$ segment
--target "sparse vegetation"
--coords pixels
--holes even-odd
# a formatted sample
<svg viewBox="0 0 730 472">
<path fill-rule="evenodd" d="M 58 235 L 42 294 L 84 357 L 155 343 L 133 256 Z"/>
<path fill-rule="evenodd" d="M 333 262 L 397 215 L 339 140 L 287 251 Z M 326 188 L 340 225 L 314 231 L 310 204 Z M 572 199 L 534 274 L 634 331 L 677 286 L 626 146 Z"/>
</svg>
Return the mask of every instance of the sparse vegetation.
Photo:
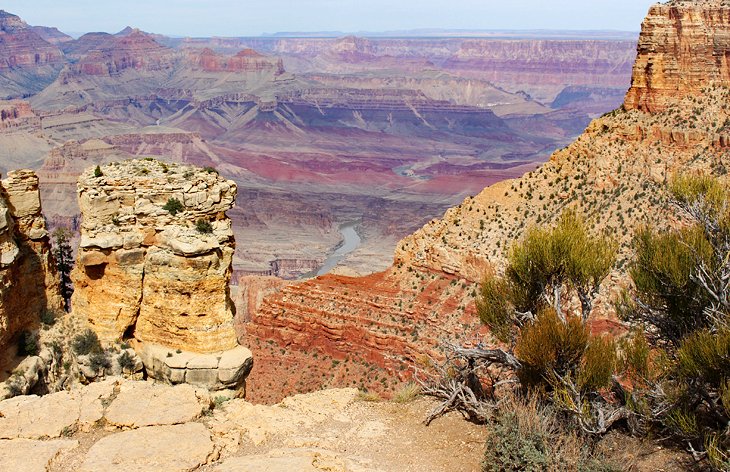
<svg viewBox="0 0 730 472">
<path fill-rule="evenodd" d="M 119 366 L 123 372 L 132 372 L 135 366 L 134 358 L 125 350 L 121 355 L 117 357 L 117 362 Z"/>
<path fill-rule="evenodd" d="M 73 253 L 70 242 L 71 234 L 67 228 L 59 227 L 52 234 L 54 242 L 53 252 L 59 277 L 61 295 L 64 302 L 64 307 L 65 311 L 69 311 L 70 307 L 70 301 L 73 290 L 73 286 L 70 278 L 70 274 L 74 264 L 73 259 Z"/>
<path fill-rule="evenodd" d="M 97 165 L 94 170 L 94 176 L 97 178 L 101 177 L 104 175 L 99 165 Z"/>
<path fill-rule="evenodd" d="M 51 310 L 45 309 L 40 312 L 40 320 L 43 326 L 48 327 L 53 326 L 56 322 L 56 317 L 55 313 Z"/>
<path fill-rule="evenodd" d="M 392 401 L 396 403 L 409 403 L 413 401 L 420 395 L 421 389 L 419 385 L 411 382 L 405 385 L 398 390 L 393 396 Z"/>
<path fill-rule="evenodd" d="M 107 353 L 101 349 L 91 351 L 89 356 L 89 360 L 91 369 L 96 372 L 102 372 L 107 369 L 111 368 L 111 361 Z"/>
<path fill-rule="evenodd" d="M 172 216 L 176 216 L 180 212 L 184 211 L 184 206 L 181 201 L 176 198 L 171 197 L 163 207 L 163 209 L 169 212 Z"/>
<path fill-rule="evenodd" d="M 197 220 L 196 225 L 196 229 L 199 233 L 204 234 L 210 234 L 213 232 L 213 228 L 210 222 L 202 218 Z"/>
<path fill-rule="evenodd" d="M 72 342 L 72 348 L 77 355 L 87 355 L 93 352 L 98 352 L 102 350 L 98 336 L 92 329 L 87 329 L 83 332 L 75 337 Z"/>
<path fill-rule="evenodd" d="M 39 351 L 39 347 L 37 335 L 32 332 L 28 331 L 23 331 L 18 335 L 17 348 L 17 352 L 19 356 L 33 356 L 37 355 Z"/>
</svg>

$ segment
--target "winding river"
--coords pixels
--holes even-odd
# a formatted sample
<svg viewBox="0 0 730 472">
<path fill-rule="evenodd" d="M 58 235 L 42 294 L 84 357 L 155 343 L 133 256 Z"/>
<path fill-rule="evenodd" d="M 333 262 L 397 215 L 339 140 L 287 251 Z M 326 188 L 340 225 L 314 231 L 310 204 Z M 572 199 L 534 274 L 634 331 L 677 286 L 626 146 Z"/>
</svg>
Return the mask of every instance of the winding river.
<svg viewBox="0 0 730 472">
<path fill-rule="evenodd" d="M 357 223 L 349 223 L 340 227 L 340 231 L 344 240 L 342 242 L 337 248 L 326 260 L 317 272 L 318 276 L 326 274 L 330 271 L 347 255 L 359 247 L 362 241 L 356 230 Z"/>
</svg>

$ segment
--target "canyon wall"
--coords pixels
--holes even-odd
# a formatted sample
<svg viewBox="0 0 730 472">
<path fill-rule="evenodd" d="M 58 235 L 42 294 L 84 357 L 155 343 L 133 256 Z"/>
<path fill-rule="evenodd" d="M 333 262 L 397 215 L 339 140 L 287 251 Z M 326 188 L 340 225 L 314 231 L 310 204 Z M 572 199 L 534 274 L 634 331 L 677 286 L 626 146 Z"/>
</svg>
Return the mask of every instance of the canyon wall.
<svg viewBox="0 0 730 472">
<path fill-rule="evenodd" d="M 21 67 L 34 67 L 49 64 L 56 64 L 63 61 L 63 55 L 59 48 L 47 42 L 18 17 L 0 10 L 0 70 Z"/>
<path fill-rule="evenodd" d="M 701 0 L 697 1 L 675 1 L 652 6 L 643 24 L 638 46 L 638 56 L 633 69 L 632 86 L 625 99 L 625 108 L 653 112 L 662 111 L 681 97 L 700 94 L 702 89 L 709 85 L 730 86 L 730 20 L 727 2 L 722 0 Z"/>
<path fill-rule="evenodd" d="M 37 177 L 31 170 L 11 171 L 1 184 L 0 195 L 0 350 L 4 349 L 18 332 L 38 326 L 42 311 L 57 311 L 63 309 L 54 260 L 52 256 L 49 236 L 41 210 L 41 203 Z"/>
<path fill-rule="evenodd" d="M 730 138 L 725 124 L 729 119 L 730 84 L 722 80 L 718 87 L 694 85 L 671 95 L 661 82 L 644 89 L 644 96 L 662 98 L 644 102 L 663 106 L 626 106 L 595 120 L 574 143 L 554 153 L 549 162 L 517 179 L 500 182 L 463 201 L 398 243 L 392 268 L 382 273 L 360 278 L 325 276 L 255 297 L 255 285 L 244 290 L 250 321 L 241 323 L 240 337 L 252 346 L 258 367 L 250 391 L 254 399 L 277 401 L 276 394 L 339 385 L 353 385 L 386 392 L 393 387 L 390 379 L 409 378 L 408 366 L 418 365 L 427 356 L 438 355 L 438 348 L 446 339 L 462 343 L 480 339 L 492 342 L 475 315 L 474 300 L 479 283 L 486 272 L 503 270 L 507 249 L 532 226 L 553 224 L 567 208 L 582 214 L 593 231 L 614 234 L 620 244 L 617 263 L 594 305 L 595 312 L 590 320 L 593 330 L 620 333 L 624 329 L 615 318 L 612 302 L 626 279 L 626 269 L 632 256 L 632 238 L 638 228 L 648 224 L 662 230 L 672 219 L 666 201 L 666 181 L 678 173 L 703 172 L 723 175 L 730 164 Z M 665 63 L 697 62 L 707 69 L 710 77 L 725 77 L 725 60 L 697 60 L 671 47 L 675 37 L 710 36 L 701 42 L 716 45 L 715 59 L 730 55 L 730 22 L 717 22 L 715 28 L 706 28 L 701 18 L 730 18 L 730 4 L 714 1 L 654 6 L 642 30 L 643 44 L 655 43 L 658 50 L 666 50 Z M 268 383 L 292 369 L 301 375 L 273 395 Z M 642 77 L 635 74 L 634 85 L 627 101 L 643 86 Z M 283 365 L 276 353 L 287 347 L 287 365 Z M 691 22 L 682 22 L 682 18 L 696 18 Z"/>
<path fill-rule="evenodd" d="M 72 275 L 75 287 L 72 303 L 74 312 L 87 318 L 102 340 L 110 341 L 126 338 L 174 349 L 204 353 L 235 349 L 236 340 L 233 330 L 233 305 L 229 295 L 231 264 L 235 245 L 230 221 L 225 212 L 234 205 L 237 189 L 235 183 L 221 178 L 216 172 L 152 160 L 132 160 L 101 166 L 101 176 L 90 167 L 79 177 L 78 192 L 81 215 L 81 238 L 76 267 Z"/>
</svg>

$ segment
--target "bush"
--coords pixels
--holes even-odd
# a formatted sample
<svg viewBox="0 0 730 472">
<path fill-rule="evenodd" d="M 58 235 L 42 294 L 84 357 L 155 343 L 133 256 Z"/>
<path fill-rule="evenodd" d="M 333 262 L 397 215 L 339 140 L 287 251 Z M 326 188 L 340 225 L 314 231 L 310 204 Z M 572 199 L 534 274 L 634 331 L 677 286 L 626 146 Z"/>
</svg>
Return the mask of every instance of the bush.
<svg viewBox="0 0 730 472">
<path fill-rule="evenodd" d="M 488 275 L 483 281 L 479 289 L 479 295 L 476 301 L 477 312 L 482 322 L 489 327 L 492 334 L 499 340 L 504 343 L 509 343 L 514 337 L 515 324 L 512 319 L 514 311 L 509 301 L 511 300 L 510 287 L 509 283 L 503 279 L 498 278 L 492 275 Z"/>
<path fill-rule="evenodd" d="M 711 264 L 712 256 L 712 248 L 698 225 L 669 233 L 656 233 L 648 229 L 639 231 L 634 240 L 636 255 L 630 270 L 630 274 L 635 284 L 638 297 L 644 305 L 654 308 L 655 314 L 653 321 L 665 339 L 675 343 L 688 333 L 707 326 L 709 321 L 706 316 L 701 315 L 710 302 L 707 293 L 692 278 L 693 271 L 698 264 Z"/>
<path fill-rule="evenodd" d="M 56 321 L 56 317 L 52 310 L 42 310 L 40 313 L 40 319 L 41 323 L 45 326 L 52 326 L 54 325 Z"/>
<path fill-rule="evenodd" d="M 524 471 L 531 472 L 576 470 L 581 471 L 613 471 L 620 470 L 605 463 L 600 469 L 593 468 L 599 461 L 587 455 L 576 435 L 563 429 L 552 410 L 541 406 L 535 399 L 527 400 L 508 398 L 495 412 L 494 419 L 489 426 L 484 459 L 482 463 L 482 472 Z"/>
<path fill-rule="evenodd" d="M 204 169 L 205 172 L 210 173 L 218 174 L 219 172 L 215 168 L 210 166 L 206 166 Z"/>
<path fill-rule="evenodd" d="M 645 337 L 641 331 L 636 330 L 629 336 L 623 339 L 620 344 L 621 352 L 620 361 L 622 369 L 625 374 L 636 382 L 641 382 L 652 377 L 650 361 L 651 348 Z"/>
<path fill-rule="evenodd" d="M 177 199 L 173 197 L 168 199 L 167 203 L 163 207 L 163 209 L 169 212 L 172 216 L 176 216 L 180 212 L 184 210 L 184 205 Z"/>
<path fill-rule="evenodd" d="M 583 356 L 577 375 L 578 388 L 586 392 L 596 392 L 609 386 L 617 365 L 617 351 L 616 346 L 612 338 L 608 336 L 591 336 Z"/>
<path fill-rule="evenodd" d="M 98 164 L 95 168 L 94 172 L 94 176 L 97 178 L 101 177 L 104 175 L 102 171 L 101 170 L 99 165 Z"/>
<path fill-rule="evenodd" d="M 515 352 L 523 367 L 517 372 L 522 385 L 528 388 L 549 386 L 553 373 L 562 376 L 574 371 L 579 364 L 588 345 L 589 337 L 588 329 L 579 317 L 569 317 L 564 324 L 552 309 L 546 309 L 538 315 L 537 319 L 524 327 L 517 341 Z"/>
<path fill-rule="evenodd" d="M 117 358 L 117 362 L 120 368 L 124 371 L 132 372 L 135 366 L 134 358 L 126 350 Z"/>
<path fill-rule="evenodd" d="M 199 233 L 204 234 L 210 234 L 213 232 L 213 228 L 211 224 L 206 220 L 201 218 L 197 220 L 196 224 L 196 228 Z"/>
<path fill-rule="evenodd" d="M 76 336 L 72 342 L 72 348 L 77 355 L 86 355 L 94 352 L 98 352 L 102 351 L 100 342 L 96 333 L 90 329 L 86 329 L 83 333 Z"/>
<path fill-rule="evenodd" d="M 89 355 L 90 366 L 93 371 L 98 372 L 107 369 L 111 367 L 111 362 L 107 353 L 102 350 L 95 350 Z"/>
<path fill-rule="evenodd" d="M 415 383 L 408 383 L 395 393 L 392 399 L 394 403 L 409 403 L 416 399 L 421 393 L 421 389 L 419 385 Z"/>
<path fill-rule="evenodd" d="M 38 340 L 36 335 L 28 331 L 24 331 L 20 333 L 17 344 L 17 349 L 18 355 L 23 356 L 34 356 L 38 354 L 39 350 Z"/>
</svg>

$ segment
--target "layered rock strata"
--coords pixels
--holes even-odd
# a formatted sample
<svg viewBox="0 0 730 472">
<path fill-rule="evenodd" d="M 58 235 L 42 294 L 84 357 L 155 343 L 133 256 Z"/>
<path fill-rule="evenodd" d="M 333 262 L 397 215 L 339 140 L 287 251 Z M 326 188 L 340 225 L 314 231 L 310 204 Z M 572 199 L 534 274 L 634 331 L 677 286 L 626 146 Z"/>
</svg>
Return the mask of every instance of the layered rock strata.
<svg viewBox="0 0 730 472">
<path fill-rule="evenodd" d="M 532 226 L 553 224 L 567 207 L 578 211 L 595 232 L 607 231 L 620 242 L 617 265 L 599 296 L 591 322 L 594 330 L 621 332 L 611 304 L 625 279 L 635 231 L 645 224 L 664 229 L 673 216 L 666 202 L 666 183 L 677 173 L 700 172 L 724 176 L 730 166 L 730 109 L 730 82 L 723 80 L 714 85 L 667 89 L 663 86 L 675 79 L 672 71 L 654 73 L 647 89 L 643 67 L 637 67 L 627 103 L 638 90 L 662 106 L 628 106 L 595 120 L 573 144 L 554 153 L 547 164 L 516 179 L 498 183 L 463 201 L 398 244 L 393 267 L 385 272 L 364 278 L 322 277 L 263 296 L 248 323 L 242 323 L 241 334 L 251 346 L 257 359 L 256 385 L 249 385 L 253 398 L 269 400 L 267 371 L 294 367 L 281 367 L 276 355 L 280 348 L 287 347 L 287 363 L 292 358 L 300 375 L 296 385 L 285 385 L 282 392 L 351 384 L 365 371 L 369 389 L 387 390 L 391 379 L 404 376 L 403 365 L 418 364 L 419 355 L 437 355 L 437 347 L 446 339 L 469 341 L 480 323 L 473 310 L 477 285 L 486 272 L 503 270 L 506 250 Z M 710 1 L 653 6 L 642 32 L 643 44 L 655 43 L 655 49 L 667 51 L 664 62 L 705 67 L 710 77 L 726 77 L 725 57 L 730 57 L 730 24 L 721 19 L 730 17 L 728 2 Z M 671 46 L 677 37 L 695 38 L 713 46 L 712 60 L 693 49 L 694 42 L 678 50 Z M 274 339 L 274 343 L 256 343 L 257 339 Z M 384 370 L 386 381 L 378 381 Z M 711 18 L 715 27 L 706 28 Z"/>
<path fill-rule="evenodd" d="M 730 20 L 728 4 L 725 0 L 700 0 L 696 1 L 673 1 L 652 6 L 643 24 L 638 46 L 638 54 L 633 71 L 632 86 L 625 100 L 625 108 L 652 112 L 663 111 L 679 97 L 700 94 L 702 88 L 712 84 L 720 86 L 730 86 Z"/>
<path fill-rule="evenodd" d="M 46 41 L 23 21 L 15 15 L 0 10 L 0 70 L 4 70 L 22 67 L 36 67 L 49 64 L 57 64 L 63 62 L 63 55 L 59 48 Z"/>
<path fill-rule="evenodd" d="M 6 179 L 2 180 L 0 190 L 0 349 L 4 348 L 18 332 L 38 325 L 41 313 L 46 310 L 53 311 L 60 310 L 62 305 L 49 236 L 41 210 L 41 203 L 37 177 L 31 170 L 10 171 Z"/>
<path fill-rule="evenodd" d="M 235 183 L 222 178 L 214 171 L 145 159 L 105 165 L 97 172 L 91 167 L 79 177 L 78 191 L 82 220 L 77 264 L 72 275 L 75 287 L 72 304 L 75 313 L 86 318 L 103 341 L 130 339 L 142 344 L 142 352 L 157 352 L 158 356 L 143 356 L 149 375 L 158 376 L 159 357 L 171 357 L 173 351 L 212 355 L 201 368 L 226 370 L 208 384 L 216 387 L 219 382 L 229 387 L 241 382 L 250 369 L 250 354 L 233 355 L 237 361 L 223 362 L 229 358 L 222 353 L 238 348 L 232 322 L 234 313 L 229 291 L 232 258 L 235 244 L 230 222 L 225 212 L 234 205 L 237 189 Z M 186 363 L 178 367 L 191 370 L 196 366 Z"/>
</svg>

